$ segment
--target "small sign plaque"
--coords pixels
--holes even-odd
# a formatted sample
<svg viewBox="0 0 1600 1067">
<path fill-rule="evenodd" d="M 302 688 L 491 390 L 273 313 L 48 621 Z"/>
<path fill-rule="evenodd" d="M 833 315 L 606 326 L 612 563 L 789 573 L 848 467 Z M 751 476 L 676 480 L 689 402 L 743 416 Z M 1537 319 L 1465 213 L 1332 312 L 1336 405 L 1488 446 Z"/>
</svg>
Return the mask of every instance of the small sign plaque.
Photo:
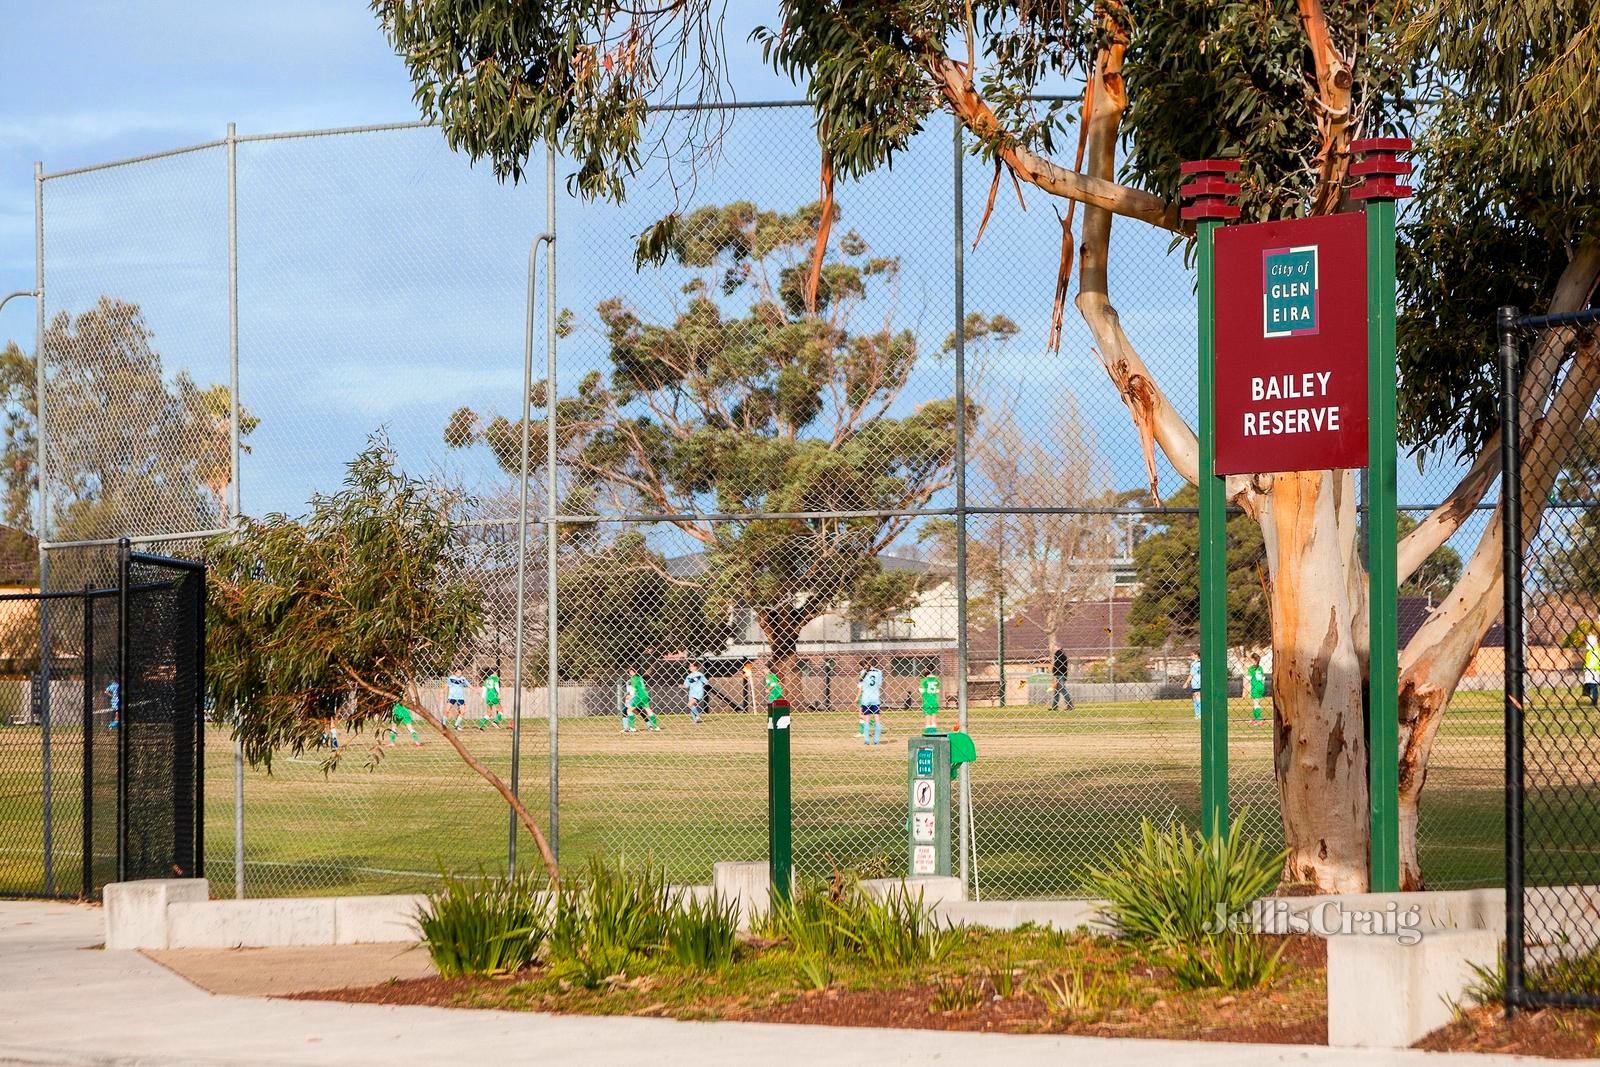
<svg viewBox="0 0 1600 1067">
<path fill-rule="evenodd" d="M 920 843 L 930 843 L 935 840 L 936 826 L 936 815 L 932 812 L 918 812 L 913 814 L 912 823 L 914 841 Z"/>
<path fill-rule="evenodd" d="M 934 764 L 934 751 L 930 748 L 919 748 L 916 753 L 916 775 L 920 778 L 932 777 Z"/>
<path fill-rule="evenodd" d="M 919 875 L 930 875 L 935 873 L 937 868 L 937 854 L 935 846 L 930 844 L 919 844 L 914 847 L 913 854 L 913 873 Z"/>
<path fill-rule="evenodd" d="M 917 779 L 913 785 L 912 805 L 914 809 L 933 809 L 935 800 L 935 782 L 931 779 Z"/>
</svg>

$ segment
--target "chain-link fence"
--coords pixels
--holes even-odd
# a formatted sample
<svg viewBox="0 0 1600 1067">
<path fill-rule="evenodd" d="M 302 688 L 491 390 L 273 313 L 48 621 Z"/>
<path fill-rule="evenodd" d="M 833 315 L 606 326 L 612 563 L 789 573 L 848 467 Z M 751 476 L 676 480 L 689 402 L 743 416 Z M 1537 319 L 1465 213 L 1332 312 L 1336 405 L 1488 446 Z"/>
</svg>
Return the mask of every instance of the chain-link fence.
<svg viewBox="0 0 1600 1067">
<path fill-rule="evenodd" d="M 773 669 L 794 703 L 795 852 L 801 873 L 897 871 L 904 849 L 904 736 L 922 728 L 915 694 L 929 674 L 942 680 L 941 726 L 965 726 L 979 745 L 970 780 L 969 880 L 987 896 L 1061 896 L 1143 820 L 1198 819 L 1199 743 L 1189 686 L 1197 620 L 1194 497 L 1159 451 L 1149 471 L 1138 433 L 1088 331 L 1068 307 L 1059 352 L 1047 348 L 1063 228 L 1048 206 L 1009 191 L 986 212 L 992 170 L 946 127 L 929 128 L 887 170 L 843 187 L 813 313 L 804 301 L 817 218 L 817 152 L 808 109 L 798 104 L 732 112 L 715 159 L 688 176 L 652 161 L 621 205 L 590 204 L 542 187 L 503 185 L 448 151 L 437 131 L 423 126 L 237 137 L 152 158 L 42 177 L 43 538 L 51 588 L 84 581 L 119 535 L 189 554 L 239 513 L 300 512 L 379 428 L 408 467 L 470 491 L 461 550 L 483 588 L 485 628 L 448 670 L 467 699 L 459 727 L 476 753 L 556 823 L 564 865 L 597 850 L 661 862 L 675 880 L 706 881 L 714 860 L 763 858 L 765 674 Z M 324 773 L 325 752 L 276 759 L 271 774 L 236 761 L 226 728 L 213 727 L 207 766 L 208 872 L 220 890 L 263 895 L 417 888 L 440 872 L 504 863 L 511 831 L 504 804 L 436 737 Z M 1498 708 L 1499 678 L 1480 674 L 1459 697 L 1435 746 L 1420 839 L 1432 885 L 1487 885 L 1500 879 L 1495 739 L 1482 731 Z M 1166 235 L 1119 223 L 1109 259 L 1120 322 L 1182 416 L 1196 415 L 1193 275 Z M 1259 534 L 1242 515 L 1230 526 L 1233 797 L 1255 831 L 1279 836 L 1270 702 L 1258 721 L 1240 683 L 1252 652 L 1268 649 Z M 1402 499 L 1423 512 L 1455 482 L 1456 465 L 1431 455 L 1403 474 Z M 543 259 L 529 285 L 530 244 L 548 228 L 556 233 L 555 318 L 546 323 Z M 558 336 L 557 382 L 524 381 L 524 358 L 548 325 Z M 661 262 L 635 265 L 638 236 L 669 213 L 678 219 Z M 633 676 L 648 690 L 659 731 L 623 732 Z M 520 524 L 524 390 L 531 408 L 527 535 Z M 554 614 L 557 718 L 546 719 L 548 618 Z M 881 721 L 863 722 L 862 680 L 881 671 Z M 1447 580 L 1403 599 L 1422 618 Z M 377 739 L 335 732 L 325 742 L 365 752 Z M 556 400 L 556 450 L 545 447 L 549 400 Z M 555 530 L 554 613 L 545 535 Z M 1483 527 L 1469 523 L 1450 551 L 1464 551 Z M 452 685 L 441 676 L 433 698 L 444 711 Z"/>
<path fill-rule="evenodd" d="M 1502 476 L 1515 490 L 1501 515 L 1506 573 L 1507 681 L 1505 707 L 1507 810 L 1507 1005 L 1513 1007 L 1600 1005 L 1600 925 L 1596 885 L 1600 885 L 1600 750 L 1595 729 L 1600 713 L 1600 524 L 1591 505 L 1600 489 L 1600 412 L 1594 368 L 1600 353 L 1600 310 L 1524 319 L 1503 308 L 1499 325 L 1503 382 L 1502 425 L 1509 427 L 1502 448 Z M 1549 366 L 1571 363 L 1574 368 L 1557 390 L 1546 387 Z"/>
<path fill-rule="evenodd" d="M 106 883 L 129 878 L 192 877 L 203 869 L 203 780 L 198 759 L 202 742 L 204 567 L 190 562 L 129 553 L 108 586 L 85 585 L 79 590 L 0 592 L 0 787 L 7 802 L 0 809 L 0 894 L 94 897 Z"/>
</svg>

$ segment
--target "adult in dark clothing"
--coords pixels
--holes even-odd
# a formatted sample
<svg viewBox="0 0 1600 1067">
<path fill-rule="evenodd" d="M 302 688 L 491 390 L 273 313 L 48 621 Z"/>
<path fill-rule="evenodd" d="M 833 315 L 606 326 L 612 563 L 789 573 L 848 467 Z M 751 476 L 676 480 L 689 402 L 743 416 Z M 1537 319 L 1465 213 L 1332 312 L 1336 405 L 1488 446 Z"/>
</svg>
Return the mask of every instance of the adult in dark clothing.
<svg viewBox="0 0 1600 1067">
<path fill-rule="evenodd" d="M 1067 678 L 1069 666 L 1069 658 L 1064 649 L 1056 649 L 1052 662 L 1053 681 L 1050 710 L 1055 712 L 1064 698 L 1066 710 L 1074 710 L 1074 703 L 1067 689 Z"/>
</svg>

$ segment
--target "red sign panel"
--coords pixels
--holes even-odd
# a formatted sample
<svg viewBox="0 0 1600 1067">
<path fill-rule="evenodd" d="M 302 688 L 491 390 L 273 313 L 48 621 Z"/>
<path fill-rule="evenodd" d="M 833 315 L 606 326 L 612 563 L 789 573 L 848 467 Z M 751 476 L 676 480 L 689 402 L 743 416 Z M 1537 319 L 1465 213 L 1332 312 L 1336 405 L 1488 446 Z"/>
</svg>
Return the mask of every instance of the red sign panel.
<svg viewBox="0 0 1600 1067">
<path fill-rule="evenodd" d="M 1363 467 L 1368 463 L 1368 331 L 1365 216 L 1357 212 L 1219 228 L 1215 234 L 1215 366 L 1216 474 L 1225 474 Z"/>
</svg>

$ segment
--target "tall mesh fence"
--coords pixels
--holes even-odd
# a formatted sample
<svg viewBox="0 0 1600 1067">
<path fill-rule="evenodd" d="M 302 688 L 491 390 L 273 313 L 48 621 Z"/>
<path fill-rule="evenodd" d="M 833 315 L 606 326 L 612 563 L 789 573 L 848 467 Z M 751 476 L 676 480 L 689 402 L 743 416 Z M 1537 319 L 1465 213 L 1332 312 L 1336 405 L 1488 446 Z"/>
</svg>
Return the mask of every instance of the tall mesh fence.
<svg viewBox="0 0 1600 1067">
<path fill-rule="evenodd" d="M 1511 585 L 1504 616 L 1511 623 L 1505 708 L 1510 829 L 1508 847 L 1507 1003 L 1517 1007 L 1600 1005 L 1600 922 L 1596 918 L 1596 885 L 1600 883 L 1600 752 L 1595 725 L 1600 717 L 1600 533 L 1592 503 L 1600 486 L 1600 417 L 1594 376 L 1574 369 L 1555 391 L 1546 387 L 1551 363 L 1593 366 L 1600 344 L 1600 310 L 1547 319 L 1502 322 L 1501 342 L 1509 394 L 1523 398 L 1516 447 L 1503 450 L 1505 479 L 1518 489 L 1519 510 L 1497 516 L 1504 532 L 1508 571 L 1520 567 L 1522 580 Z"/>
<path fill-rule="evenodd" d="M 733 114 L 716 160 L 684 183 L 652 164 L 620 206 L 556 197 L 558 341 L 556 500 L 544 498 L 547 390 L 534 369 L 530 516 L 556 510 L 556 728 L 547 720 L 548 574 L 542 522 L 519 538 L 524 322 L 530 241 L 546 228 L 543 187 L 502 185 L 447 151 L 437 131 L 421 126 L 238 138 L 147 161 L 45 178 L 45 528 L 51 589 L 94 581 L 119 535 L 192 556 L 233 513 L 302 512 L 311 493 L 332 491 L 367 435 L 382 429 L 407 468 L 468 489 L 460 557 L 481 588 L 485 626 L 427 688 L 431 708 L 449 711 L 450 674 L 466 682 L 460 736 L 499 775 L 512 772 L 512 706 L 521 708 L 516 786 L 535 814 L 558 812 L 563 865 L 599 851 L 663 863 L 672 879 L 705 882 L 715 860 L 763 858 L 765 679 L 771 668 L 794 704 L 795 853 L 800 872 L 894 873 L 904 860 L 904 737 L 922 724 L 914 694 L 930 674 L 942 681 L 941 727 L 966 726 L 980 749 L 971 777 L 969 879 L 987 896 L 1064 896 L 1144 819 L 1198 821 L 1200 747 L 1188 682 L 1196 645 L 1195 501 L 1158 449 L 1151 478 L 1138 434 L 1086 327 L 1068 307 L 1059 353 L 1046 347 L 1062 228 L 1039 204 L 999 201 L 975 245 L 993 171 L 939 125 L 918 136 L 892 169 L 844 187 L 813 315 L 803 305 L 816 210 L 817 153 L 808 109 L 796 105 Z M 417 889 L 444 871 L 503 865 L 512 828 L 503 802 L 431 731 L 388 751 L 385 735 L 337 733 L 339 768 L 326 772 L 327 750 L 279 755 L 271 770 L 236 765 L 228 726 L 214 724 L 206 749 L 207 870 L 218 890 L 260 895 Z M 1493 724 L 1500 679 L 1471 674 L 1436 742 L 1419 840 L 1431 885 L 1495 884 L 1500 872 Z M 1184 417 L 1196 415 L 1193 273 L 1164 235 L 1118 223 L 1110 284 L 1123 326 Z M 1230 605 L 1239 629 L 1230 666 L 1230 793 L 1253 831 L 1280 836 L 1270 726 L 1258 727 L 1241 678 L 1270 637 L 1251 583 L 1260 565 L 1260 536 L 1242 516 L 1230 525 L 1230 569 L 1246 577 Z M 1458 464 L 1429 455 L 1402 474 L 1402 499 L 1420 516 L 1454 484 Z M 662 262 L 635 265 L 637 236 L 670 212 L 680 220 Z M 659 730 L 624 731 L 634 675 L 648 692 Z M 1448 585 L 1446 572 L 1401 600 L 1420 620 Z M 862 723 L 862 677 L 882 671 L 881 720 Z M 535 355 L 542 355 L 544 265 L 535 274 Z M 1463 556 L 1485 528 L 1474 520 L 1447 547 Z"/>
</svg>

